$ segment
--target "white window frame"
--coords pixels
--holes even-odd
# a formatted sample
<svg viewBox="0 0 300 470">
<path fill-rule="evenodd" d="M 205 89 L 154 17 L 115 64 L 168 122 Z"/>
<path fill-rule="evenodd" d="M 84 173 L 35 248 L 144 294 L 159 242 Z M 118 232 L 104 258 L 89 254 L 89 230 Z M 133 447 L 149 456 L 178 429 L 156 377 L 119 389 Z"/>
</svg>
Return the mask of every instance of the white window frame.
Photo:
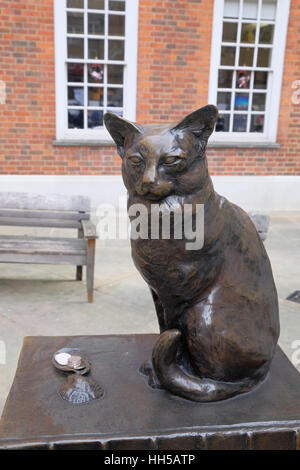
<svg viewBox="0 0 300 470">
<path fill-rule="evenodd" d="M 214 132 L 211 139 L 211 143 L 246 143 L 275 143 L 277 138 L 278 120 L 280 105 L 281 91 L 284 62 L 286 42 L 290 7 L 290 0 L 278 0 L 275 24 L 275 30 L 272 57 L 270 67 L 273 71 L 269 73 L 268 93 L 266 105 L 265 124 L 264 133 L 254 132 Z M 223 23 L 224 0 L 214 0 L 214 10 L 211 49 L 210 75 L 209 84 L 209 103 L 213 104 L 217 104 L 218 72 L 220 61 Z"/>
<path fill-rule="evenodd" d="M 55 41 L 55 67 L 56 89 L 56 137 L 57 141 L 112 141 L 111 137 L 105 128 L 96 130 L 94 129 L 68 129 L 68 121 L 67 104 L 68 100 L 67 91 L 67 29 L 66 0 L 54 0 Z M 125 21 L 125 42 L 123 104 L 123 117 L 135 122 L 136 114 L 137 65 L 138 33 L 138 18 L 139 0 L 126 0 Z"/>
</svg>

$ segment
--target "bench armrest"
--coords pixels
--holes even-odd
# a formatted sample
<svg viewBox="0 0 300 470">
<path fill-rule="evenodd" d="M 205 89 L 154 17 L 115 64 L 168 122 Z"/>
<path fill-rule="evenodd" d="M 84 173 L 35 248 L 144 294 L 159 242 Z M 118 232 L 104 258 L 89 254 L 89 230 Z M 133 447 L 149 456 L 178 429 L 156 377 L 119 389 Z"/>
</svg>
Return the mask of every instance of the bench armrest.
<svg viewBox="0 0 300 470">
<path fill-rule="evenodd" d="M 95 225 L 89 220 L 81 220 L 82 227 L 85 240 L 86 239 L 94 239 L 98 238 Z"/>
</svg>

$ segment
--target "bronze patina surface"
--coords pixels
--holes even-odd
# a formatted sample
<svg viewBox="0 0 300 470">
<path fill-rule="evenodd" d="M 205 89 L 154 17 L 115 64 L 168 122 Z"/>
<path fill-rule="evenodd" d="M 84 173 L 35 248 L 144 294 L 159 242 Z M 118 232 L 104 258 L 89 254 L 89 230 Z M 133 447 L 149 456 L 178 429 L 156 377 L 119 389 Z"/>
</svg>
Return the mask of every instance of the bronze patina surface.
<svg viewBox="0 0 300 470">
<path fill-rule="evenodd" d="M 289 449 L 300 448 L 300 375 L 278 347 L 267 379 L 251 392 L 223 401 L 211 403 L 199 403 L 177 397 L 166 390 L 155 390 L 148 385 L 146 378 L 139 374 L 140 362 L 148 358 L 158 335 L 127 335 L 121 336 L 30 337 L 25 339 L 16 374 L 0 423 L 0 448 L 47 449 L 159 449 Z M 60 398 L 59 391 L 66 377 L 57 372 L 51 362 L 53 352 L 63 347 L 78 348 L 91 359 L 91 377 L 106 390 L 103 398 L 80 405 L 75 405 Z"/>
<path fill-rule="evenodd" d="M 196 204 L 204 204 L 204 245 L 201 249 L 187 251 L 185 239 L 139 238 L 131 240 L 133 259 L 137 268 L 150 287 L 156 308 L 161 333 L 153 349 L 152 360 L 141 368 L 149 377 L 149 383 L 155 387 L 162 387 L 177 395 L 194 401 L 205 402 L 222 400 L 251 390 L 266 378 L 275 350 L 279 334 L 278 300 L 269 259 L 262 242 L 251 220 L 243 210 L 215 192 L 209 175 L 205 151 L 208 139 L 213 131 L 218 112 L 216 107 L 209 105 L 192 113 L 179 122 L 169 125 L 141 125 L 127 121 L 111 113 L 105 114 L 105 124 L 116 143 L 122 162 L 122 176 L 129 195 L 128 206 L 129 211 L 135 204 L 142 204 L 150 211 L 152 204 L 158 204 L 169 212 L 186 204 L 192 205 L 191 218 L 195 226 Z M 149 233 L 151 230 L 151 219 L 149 215 Z"/>
</svg>

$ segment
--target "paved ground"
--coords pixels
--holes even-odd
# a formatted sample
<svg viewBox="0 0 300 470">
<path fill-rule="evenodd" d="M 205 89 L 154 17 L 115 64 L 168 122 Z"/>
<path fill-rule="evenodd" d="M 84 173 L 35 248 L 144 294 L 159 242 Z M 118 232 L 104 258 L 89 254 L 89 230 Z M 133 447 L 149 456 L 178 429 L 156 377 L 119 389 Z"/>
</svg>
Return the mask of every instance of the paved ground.
<svg viewBox="0 0 300 470">
<path fill-rule="evenodd" d="M 135 269 L 130 257 L 130 250 L 127 242 L 98 242 L 97 249 L 95 299 L 92 305 L 86 302 L 85 282 L 75 282 L 75 268 L 67 266 L 50 266 L 2 264 L 0 270 L 0 357 L 1 360 L 1 341 L 6 345 L 6 364 L 0 364 L 0 413 L 13 379 L 22 342 L 24 336 L 33 335 L 119 334 L 132 333 L 147 333 L 158 332 L 155 312 L 147 286 Z M 281 329 L 280 344 L 290 359 L 293 353 L 292 344 L 295 340 L 300 340 L 300 305 L 285 300 L 290 293 L 300 289 L 300 214 L 272 215 L 266 246 L 272 263 L 280 301 Z M 31 233 L 45 235 L 47 229 L 32 229 Z M 10 233 L 5 229 L 1 228 L 1 233 Z"/>
</svg>

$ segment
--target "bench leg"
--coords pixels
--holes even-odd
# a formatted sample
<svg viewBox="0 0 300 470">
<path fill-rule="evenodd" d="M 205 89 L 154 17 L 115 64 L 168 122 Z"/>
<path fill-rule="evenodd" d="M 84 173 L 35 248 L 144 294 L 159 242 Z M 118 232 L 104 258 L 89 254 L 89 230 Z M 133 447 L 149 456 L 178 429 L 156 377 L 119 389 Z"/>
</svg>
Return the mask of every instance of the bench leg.
<svg viewBox="0 0 300 470">
<path fill-rule="evenodd" d="M 95 255 L 95 246 L 96 240 L 94 239 L 89 239 L 88 241 L 87 254 L 87 284 L 88 302 L 91 303 L 93 302 L 94 279 Z"/>
<path fill-rule="evenodd" d="M 82 281 L 83 273 L 83 271 L 82 266 L 77 266 L 76 269 L 76 281 Z M 84 237 L 82 228 L 78 229 L 78 238 L 81 239 Z"/>
</svg>

